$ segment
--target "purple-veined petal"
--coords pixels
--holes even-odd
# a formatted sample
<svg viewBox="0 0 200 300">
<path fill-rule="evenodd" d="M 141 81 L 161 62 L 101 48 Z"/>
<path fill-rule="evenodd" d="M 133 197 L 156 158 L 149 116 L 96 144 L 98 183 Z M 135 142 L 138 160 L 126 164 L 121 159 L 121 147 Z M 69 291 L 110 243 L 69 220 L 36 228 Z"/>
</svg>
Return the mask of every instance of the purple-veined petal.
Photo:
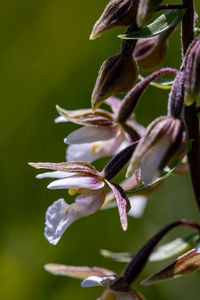
<svg viewBox="0 0 200 300">
<path fill-rule="evenodd" d="M 88 162 L 92 162 L 100 158 L 101 158 L 115 154 L 125 148 L 128 142 L 124 140 L 124 135 L 123 135 L 120 130 L 119 133 L 113 138 L 109 140 L 104 141 L 100 141 L 93 143 L 77 144 L 69 145 L 67 149 L 67 155 L 66 160 L 69 161 L 74 161 L 79 160 Z"/>
<path fill-rule="evenodd" d="M 114 96 L 110 96 L 112 97 L 107 98 L 105 102 L 106 104 L 110 106 L 115 116 L 117 116 L 118 113 L 121 106 L 122 101 L 118 98 Z"/>
<path fill-rule="evenodd" d="M 129 196 L 129 199 L 131 207 L 128 213 L 129 216 L 136 218 L 140 218 L 143 214 L 147 201 L 147 197 L 140 195 L 142 196 Z"/>
<path fill-rule="evenodd" d="M 55 171 L 51 171 L 53 172 L 48 172 L 42 173 L 37 175 L 36 178 L 40 179 L 47 178 L 64 178 L 76 175 L 76 174 L 69 172 Z"/>
<path fill-rule="evenodd" d="M 129 201 L 126 195 L 126 194 L 122 188 L 118 185 L 110 182 L 106 180 L 106 182 L 112 190 L 115 195 L 115 196 L 117 203 L 120 217 L 122 228 L 124 231 L 127 230 L 128 225 L 127 216 L 127 208 L 129 204 Z"/>
<path fill-rule="evenodd" d="M 80 195 L 76 198 L 75 203 L 69 205 L 63 200 L 65 199 L 60 199 L 56 201 L 48 208 L 46 213 L 45 230 L 44 234 L 47 240 L 52 244 L 56 245 L 60 239 L 63 234 L 71 224 L 80 218 L 85 217 L 96 212 L 102 205 L 105 197 L 106 191 L 104 187 L 103 189 L 96 191 L 91 192 L 89 195 Z"/>
<path fill-rule="evenodd" d="M 72 162 L 65 162 L 57 163 L 47 162 L 43 162 L 35 163 L 33 162 L 27 163 L 31 166 L 37 169 L 41 169 L 41 168 L 45 169 L 49 169 L 57 171 L 65 172 L 74 174 L 89 175 L 95 176 L 99 174 L 95 168 L 90 164 L 86 162 L 74 161 Z"/>
<path fill-rule="evenodd" d="M 90 177 L 82 175 L 83 176 L 78 175 L 74 175 L 69 177 L 53 181 L 48 186 L 49 189 L 82 189 L 80 188 L 95 190 L 101 189 L 104 185 L 105 184 L 104 181 L 95 177 Z"/>
<path fill-rule="evenodd" d="M 90 143 L 98 141 L 107 140 L 108 140 L 112 138 L 117 134 L 119 129 L 118 126 L 103 126 L 93 127 L 85 126 L 73 132 L 67 136 L 64 140 L 65 143 L 70 144 L 75 144 Z"/>
<path fill-rule="evenodd" d="M 89 276 L 89 277 L 85 279 L 81 282 L 81 286 L 83 287 L 87 287 L 102 286 L 108 286 L 110 282 L 114 279 L 115 279 L 115 276 Z"/>
<path fill-rule="evenodd" d="M 54 264 L 50 263 L 52 264 L 46 264 L 44 267 L 47 271 L 55 275 L 59 275 L 71 277 L 73 278 L 84 279 L 90 276 L 110 276 L 115 274 L 111 271 L 103 268 L 95 267 L 77 266 L 70 266 L 58 264 Z"/>
</svg>

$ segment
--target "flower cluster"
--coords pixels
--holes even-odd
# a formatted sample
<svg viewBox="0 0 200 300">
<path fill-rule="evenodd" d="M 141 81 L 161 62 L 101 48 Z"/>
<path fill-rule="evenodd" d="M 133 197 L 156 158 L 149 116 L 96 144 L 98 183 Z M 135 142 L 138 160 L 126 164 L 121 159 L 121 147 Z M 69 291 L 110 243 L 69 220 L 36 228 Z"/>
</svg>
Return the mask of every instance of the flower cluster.
<svg viewBox="0 0 200 300">
<path fill-rule="evenodd" d="M 195 38 L 185 52 L 186 40 L 184 33 L 182 41 L 184 56 L 183 63 L 179 71 L 173 68 L 162 68 L 157 70 L 163 63 L 167 49 L 169 37 L 176 28 L 177 24 L 181 21 L 184 31 L 186 19 L 184 15 L 189 12 L 193 24 L 195 19 L 191 9 L 182 5 L 161 5 L 162 1 L 140 0 L 111 0 L 94 26 L 90 38 L 94 40 L 108 31 L 120 26 L 128 26 L 126 34 L 122 36 L 122 45 L 119 53 L 105 60 L 100 69 L 91 97 L 91 108 L 75 110 L 68 110 L 57 106 L 58 116 L 54 122 L 70 122 L 82 126 L 68 135 L 64 140 L 67 145 L 66 162 L 56 163 L 45 162 L 35 163 L 29 163 L 32 167 L 53 170 L 37 175 L 37 178 L 51 178 L 55 180 L 48 185 L 48 189 L 66 189 L 71 196 L 78 194 L 73 204 L 68 204 L 63 198 L 56 201 L 46 210 L 45 236 L 50 243 L 55 245 L 70 225 L 77 220 L 95 213 L 99 210 L 117 206 L 123 231 L 127 230 L 128 224 L 127 214 L 136 217 L 140 217 L 144 210 L 148 194 L 154 191 L 168 175 L 184 162 L 187 171 L 189 165 L 195 193 L 199 207 L 200 192 L 199 181 L 194 164 L 194 158 L 200 159 L 199 123 L 197 116 L 196 101 L 200 92 L 200 37 Z M 134 257 L 120 277 L 112 271 L 100 268 L 77 267 L 47 264 L 46 269 L 55 274 L 67 275 L 83 279 L 82 287 L 105 285 L 108 288 L 99 299 L 104 300 L 143 300 L 143 296 L 137 291 L 132 289 L 130 285 L 136 278 L 148 260 L 157 242 L 171 229 L 178 225 L 185 225 L 199 229 L 199 225 L 188 221 L 177 221 L 167 226 L 153 237 Z M 171 88 L 168 99 L 168 115 L 159 116 L 149 124 L 146 128 L 137 122 L 135 111 L 139 102 L 150 84 L 159 88 Z M 110 157 L 107 163 L 100 172 L 92 165 L 97 159 Z M 195 260 L 196 268 L 200 268 L 199 247 L 190 256 L 189 267 Z M 155 81 L 158 77 L 170 73 L 175 77 L 172 83 L 167 82 L 159 83 Z M 120 184 L 113 181 L 117 174 L 126 168 L 126 178 Z M 147 23 L 156 11 L 165 10 L 169 9 L 151 23 Z M 159 273 L 155 276 L 157 281 L 162 280 L 162 276 L 166 277 L 169 267 L 164 274 Z M 137 74 L 153 70 L 155 72 L 144 77 Z M 177 260 L 181 264 L 188 264 L 188 259 Z M 124 95 L 122 100 L 115 95 L 120 93 Z M 186 153 L 192 148 L 187 161 Z M 101 104 L 106 104 L 108 108 L 100 108 Z M 185 121 L 182 115 L 185 107 Z M 170 277 L 174 276 L 173 271 Z"/>
</svg>

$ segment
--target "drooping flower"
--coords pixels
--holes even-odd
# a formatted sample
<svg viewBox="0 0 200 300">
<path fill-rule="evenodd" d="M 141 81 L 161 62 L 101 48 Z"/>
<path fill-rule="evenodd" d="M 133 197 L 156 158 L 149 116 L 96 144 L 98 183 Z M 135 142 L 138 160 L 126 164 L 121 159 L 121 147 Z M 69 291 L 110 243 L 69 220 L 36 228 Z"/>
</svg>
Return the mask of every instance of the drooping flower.
<svg viewBox="0 0 200 300">
<path fill-rule="evenodd" d="M 98 300 L 145 300 L 143 296 L 139 291 L 131 289 L 126 282 L 121 282 L 121 286 L 119 286 L 119 291 L 113 290 L 110 288 L 110 284 L 115 281 L 119 277 L 112 271 L 107 269 L 96 267 L 91 268 L 82 266 L 82 267 L 75 266 L 71 266 L 55 264 L 46 264 L 45 269 L 49 272 L 55 275 L 69 276 L 73 278 L 82 279 L 81 286 L 84 287 L 105 286 L 107 289 L 103 293 Z"/>
<path fill-rule="evenodd" d="M 66 137 L 64 141 L 69 145 L 67 149 L 66 158 L 67 161 L 81 161 L 92 162 L 103 157 L 114 155 L 120 151 L 129 144 L 129 136 L 122 125 L 116 121 L 118 112 L 121 104 L 121 100 L 115 97 L 111 97 L 106 100 L 106 103 L 112 108 L 113 114 L 107 112 L 107 111 L 98 109 L 94 112 L 90 109 L 70 111 L 62 109 L 58 106 L 57 108 L 61 116 L 56 119 L 56 122 L 66 122 L 70 121 L 83 126 L 83 127 L 73 132 Z M 135 121 L 129 119 L 124 126 L 132 129 L 132 131 L 135 135 L 135 139 L 139 138 L 145 129 Z"/>
<path fill-rule="evenodd" d="M 55 245 L 60 239 L 65 230 L 74 222 L 80 218 L 88 216 L 100 209 L 104 202 L 108 186 L 112 189 L 115 195 L 119 211 L 119 213 L 123 230 L 126 230 L 128 225 L 127 220 L 127 212 L 129 208 L 129 201 L 123 189 L 118 185 L 106 180 L 92 165 L 82 162 L 65 162 L 63 163 L 30 163 L 30 165 L 37 168 L 51 169 L 55 171 L 37 175 L 37 178 L 54 178 L 58 179 L 52 182 L 48 186 L 49 189 L 68 189 L 68 193 L 71 195 L 80 194 L 76 198 L 74 203 L 69 205 L 62 198 L 56 201 L 47 209 L 46 218 L 45 236 L 49 242 Z"/>
<path fill-rule="evenodd" d="M 141 176 L 144 184 L 148 184 L 152 181 L 155 176 L 159 176 L 160 173 L 163 169 L 170 161 L 178 159 L 183 156 L 186 150 L 187 142 L 187 137 L 185 128 L 183 123 L 180 119 L 176 119 L 172 116 L 161 116 L 155 120 L 147 127 L 146 132 L 140 140 L 130 162 L 127 173 L 128 176 L 131 176 L 136 169 L 139 168 L 141 169 Z"/>
</svg>

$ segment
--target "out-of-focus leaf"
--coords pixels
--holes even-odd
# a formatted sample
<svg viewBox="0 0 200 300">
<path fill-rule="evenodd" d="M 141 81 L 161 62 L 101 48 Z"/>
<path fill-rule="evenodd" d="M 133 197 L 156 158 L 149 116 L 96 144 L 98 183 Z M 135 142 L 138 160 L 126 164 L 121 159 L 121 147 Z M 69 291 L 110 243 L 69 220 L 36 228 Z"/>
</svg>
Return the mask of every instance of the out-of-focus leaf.
<svg viewBox="0 0 200 300">
<path fill-rule="evenodd" d="M 200 234 L 196 232 L 194 232 L 181 237 L 180 237 L 170 242 L 159 247 L 152 253 L 150 257 L 150 261 L 158 261 L 162 260 L 167 259 L 173 256 L 182 254 L 182 253 L 191 249 L 200 241 Z"/>
<path fill-rule="evenodd" d="M 169 10 L 163 14 L 158 17 L 155 21 L 145 26 L 140 30 L 127 34 L 119 35 L 118 37 L 122 39 L 130 39 L 149 38 L 158 35 L 174 26 L 180 22 L 184 15 L 186 10 L 184 9 L 175 9 L 173 10 Z"/>
<path fill-rule="evenodd" d="M 162 78 L 162 77 L 154 81 L 151 81 L 150 84 L 151 85 L 157 88 L 167 90 L 171 89 L 173 82 L 173 80 L 170 80 L 166 78 Z M 139 75 L 139 79 L 142 80 L 145 78 L 141 75 Z"/>
<path fill-rule="evenodd" d="M 143 286 L 144 285 L 149 285 L 164 281 L 175 278 L 179 277 L 188 273 L 193 272 L 200 269 L 200 253 L 199 253 L 194 249 L 192 249 L 192 250 L 186 253 L 179 257 L 172 263 L 166 267 L 165 267 L 159 271 L 149 276 L 149 277 L 142 281 Z"/>
<path fill-rule="evenodd" d="M 108 250 L 103 249 L 101 250 L 100 251 L 101 255 L 107 258 L 111 259 L 115 261 L 124 263 L 128 263 L 132 260 L 133 256 L 131 253 L 125 252 L 112 252 Z"/>
</svg>

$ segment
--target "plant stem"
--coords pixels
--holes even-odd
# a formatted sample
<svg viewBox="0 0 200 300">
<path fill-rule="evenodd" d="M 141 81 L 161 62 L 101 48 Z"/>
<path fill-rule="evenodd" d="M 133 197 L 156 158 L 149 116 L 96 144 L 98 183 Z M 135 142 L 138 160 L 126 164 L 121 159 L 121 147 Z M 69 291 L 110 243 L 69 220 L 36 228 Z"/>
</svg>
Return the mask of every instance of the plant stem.
<svg viewBox="0 0 200 300">
<path fill-rule="evenodd" d="M 166 5 L 162 5 L 158 7 L 156 11 L 164 10 L 169 9 L 183 9 L 187 7 L 185 5 L 175 4 L 164 4 Z"/>
<path fill-rule="evenodd" d="M 200 213 L 200 143 L 199 136 L 200 138 L 199 125 L 199 121 L 197 115 L 197 110 L 196 106 L 197 106 L 196 102 L 189 106 L 185 106 L 184 112 L 185 120 L 188 132 L 188 138 L 193 140 L 192 148 L 188 154 L 188 158 L 190 173 L 191 178 L 195 197 L 199 211 Z M 182 55 L 184 56 L 188 48 L 194 37 L 194 4 L 193 0 L 182 0 L 182 4 L 186 6 L 187 10 L 183 18 L 182 23 Z"/>
<path fill-rule="evenodd" d="M 117 117 L 117 121 L 120 123 L 124 123 L 130 116 L 135 109 L 139 101 L 141 96 L 146 89 L 149 85 L 151 81 L 162 75 L 169 73 L 176 75 L 179 72 L 175 69 L 169 68 L 164 68 L 155 72 L 148 76 L 138 83 L 137 83 L 133 89 L 128 92 L 123 101 L 121 106 Z"/>
</svg>

